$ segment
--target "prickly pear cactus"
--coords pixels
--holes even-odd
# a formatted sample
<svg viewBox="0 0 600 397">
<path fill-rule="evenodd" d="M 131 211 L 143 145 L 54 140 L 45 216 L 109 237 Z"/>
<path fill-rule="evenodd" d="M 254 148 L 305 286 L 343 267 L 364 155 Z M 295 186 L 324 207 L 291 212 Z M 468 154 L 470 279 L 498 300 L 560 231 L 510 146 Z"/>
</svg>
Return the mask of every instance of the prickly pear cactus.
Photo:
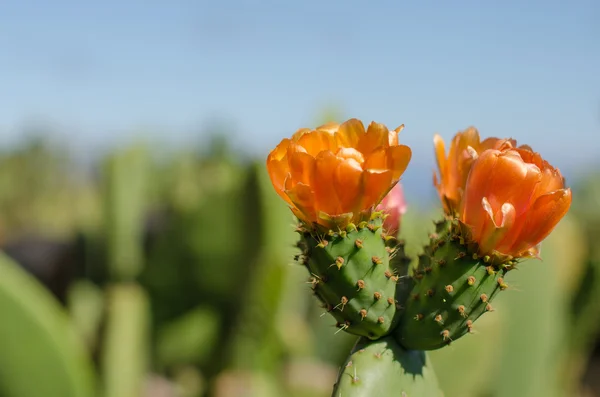
<svg viewBox="0 0 600 397">
<path fill-rule="evenodd" d="M 424 352 L 420 351 L 406 351 L 391 337 L 385 337 L 374 341 L 370 341 L 364 338 L 360 339 L 343 366 L 340 372 L 331 397 L 357 397 L 370 396 L 393 397 L 439 397 L 443 395 L 439 388 L 437 379 Z"/>
<path fill-rule="evenodd" d="M 450 221 L 444 220 L 436 224 L 436 233 L 430 236 L 430 243 L 419 257 L 418 266 L 412 276 L 414 285 L 404 305 L 405 309 L 399 325 L 394 334 L 401 345 L 408 349 L 431 350 L 441 348 L 469 332 L 473 332 L 473 324 L 483 313 L 494 310 L 490 302 L 500 292 L 508 287 L 504 280 L 505 273 L 514 267 L 515 262 L 491 263 L 490 258 L 474 256 L 461 239 L 457 226 Z"/>
<path fill-rule="evenodd" d="M 310 280 L 314 293 L 324 304 L 326 309 L 338 322 L 337 326 L 350 333 L 374 339 L 389 333 L 397 323 L 398 312 L 395 292 L 399 277 L 390 261 L 390 257 L 394 256 L 393 238 L 382 232 L 382 213 L 374 213 L 370 221 L 361 222 L 357 225 L 352 224 L 342 231 L 331 231 L 323 235 L 316 235 L 300 226 L 298 232 L 302 235 L 298 245 L 303 253 L 296 258 L 307 267 L 312 276 Z"/>
</svg>

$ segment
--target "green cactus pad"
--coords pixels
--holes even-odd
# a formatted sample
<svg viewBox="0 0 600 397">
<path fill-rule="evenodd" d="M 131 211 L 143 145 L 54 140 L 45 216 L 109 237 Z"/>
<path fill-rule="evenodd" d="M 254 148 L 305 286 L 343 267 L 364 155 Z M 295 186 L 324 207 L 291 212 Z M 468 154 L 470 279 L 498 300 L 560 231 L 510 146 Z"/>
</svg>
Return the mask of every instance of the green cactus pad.
<svg viewBox="0 0 600 397">
<path fill-rule="evenodd" d="M 372 342 L 362 337 L 347 359 L 338 376 L 332 397 L 363 397 L 370 396 L 393 397 L 439 397 L 443 395 L 439 388 L 437 379 L 425 352 L 419 351 L 406 351 L 390 336 Z"/>
<path fill-rule="evenodd" d="M 390 257 L 395 256 L 395 239 L 387 237 L 381 230 L 382 221 L 379 214 L 375 214 L 374 219 L 355 226 L 351 225 L 344 231 L 331 231 L 327 234 L 318 236 L 300 227 L 301 239 L 298 245 L 303 251 L 298 257 L 311 273 L 310 281 L 315 295 L 323 302 L 326 309 L 338 321 L 337 326 L 346 332 L 374 339 L 389 333 L 397 323 L 398 312 L 395 297 L 396 285 L 399 279 L 394 264 L 390 264 Z"/>
<path fill-rule="evenodd" d="M 412 276 L 414 285 L 404 304 L 404 310 L 398 327 L 394 332 L 397 341 L 407 349 L 432 350 L 440 348 L 474 330 L 474 323 L 483 313 L 494 310 L 490 303 L 497 294 L 508 287 L 503 278 L 506 272 L 511 269 L 514 263 L 490 264 L 490 258 L 480 258 L 469 251 L 449 221 L 436 223 L 438 233 L 431 236 L 430 243 L 419 258 L 419 264 Z"/>
</svg>

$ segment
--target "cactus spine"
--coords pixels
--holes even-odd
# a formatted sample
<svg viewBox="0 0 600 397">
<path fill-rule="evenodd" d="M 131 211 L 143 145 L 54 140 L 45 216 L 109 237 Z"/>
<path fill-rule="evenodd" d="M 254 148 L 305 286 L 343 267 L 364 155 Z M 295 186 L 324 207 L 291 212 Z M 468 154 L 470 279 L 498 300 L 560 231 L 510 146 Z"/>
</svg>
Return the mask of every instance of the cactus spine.
<svg viewBox="0 0 600 397">
<path fill-rule="evenodd" d="M 398 311 L 395 296 L 396 285 L 399 278 L 390 262 L 395 252 L 386 242 L 390 240 L 382 230 L 382 213 L 374 213 L 370 220 L 355 225 L 351 224 L 344 231 L 330 231 L 322 235 L 311 232 L 301 225 L 298 230 L 301 235 L 299 246 L 303 252 L 298 258 L 308 269 L 312 276 L 310 280 L 315 295 L 324 303 L 327 310 L 337 321 L 339 328 L 349 333 L 375 339 L 389 333 L 397 323 Z"/>
</svg>

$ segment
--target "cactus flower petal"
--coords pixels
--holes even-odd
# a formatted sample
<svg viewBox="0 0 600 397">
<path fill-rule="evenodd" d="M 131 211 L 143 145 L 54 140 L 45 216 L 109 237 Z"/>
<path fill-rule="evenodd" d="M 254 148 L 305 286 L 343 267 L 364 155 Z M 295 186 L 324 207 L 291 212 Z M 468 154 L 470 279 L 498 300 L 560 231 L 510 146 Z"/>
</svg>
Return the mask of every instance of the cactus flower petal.
<svg viewBox="0 0 600 397">
<path fill-rule="evenodd" d="M 572 198 L 570 189 L 561 189 L 545 194 L 537 198 L 527 213 L 522 230 L 511 248 L 512 252 L 522 253 L 534 248 L 544 239 L 546 238 L 558 223 L 566 214 L 570 206 Z"/>
<path fill-rule="evenodd" d="M 516 146 L 516 141 L 510 139 L 488 138 L 483 141 L 480 140 L 480 136 L 477 129 L 470 127 L 467 130 L 457 133 L 450 144 L 448 155 L 446 157 L 445 145 L 443 139 L 437 133 L 434 137 L 434 148 L 439 174 L 434 174 L 434 183 L 439 195 L 446 213 L 453 216 L 458 212 L 463 197 L 465 185 L 472 165 L 475 159 L 484 151 L 490 149 L 494 149 L 511 148 Z"/>
</svg>

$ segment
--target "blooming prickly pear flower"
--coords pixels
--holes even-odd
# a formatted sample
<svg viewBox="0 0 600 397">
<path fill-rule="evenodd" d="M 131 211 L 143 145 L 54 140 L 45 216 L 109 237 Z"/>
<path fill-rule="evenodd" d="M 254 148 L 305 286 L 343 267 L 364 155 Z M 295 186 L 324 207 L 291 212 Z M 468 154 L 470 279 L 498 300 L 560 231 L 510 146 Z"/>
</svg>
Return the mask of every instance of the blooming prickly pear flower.
<svg viewBox="0 0 600 397">
<path fill-rule="evenodd" d="M 386 216 L 383 225 L 388 234 L 395 235 L 399 231 L 402 215 L 407 211 L 407 207 L 401 183 L 397 183 L 385 197 L 377 207 L 377 211 L 382 211 Z"/>
<path fill-rule="evenodd" d="M 466 181 L 472 164 L 474 159 L 473 155 L 488 149 L 499 149 L 507 145 L 514 148 L 516 145 L 516 141 L 512 139 L 501 139 L 492 137 L 481 141 L 478 130 L 472 126 L 464 131 L 457 133 L 451 142 L 449 152 L 446 156 L 445 145 L 443 139 L 437 133 L 434 137 L 435 154 L 439 171 L 439 177 L 434 172 L 434 184 L 437 190 L 443 205 L 445 213 L 452 216 L 457 212 L 462 198 Z"/>
<path fill-rule="evenodd" d="M 291 207 L 294 214 L 310 228 L 331 229 L 343 228 L 349 224 L 368 220 L 375 208 L 400 178 L 407 167 L 411 157 L 410 147 L 398 144 L 398 134 L 403 126 L 391 131 L 383 124 L 372 122 L 366 130 L 361 120 L 351 119 L 339 125 L 332 123 L 318 127 L 314 130 L 304 128 L 299 130 L 290 138 L 283 139 L 269 155 L 267 159 L 267 168 L 275 190 Z"/>
<path fill-rule="evenodd" d="M 552 230 L 569 209 L 571 202 L 571 190 L 565 187 L 562 174 L 528 146 L 517 147 L 514 140 L 490 138 L 481 142 L 475 129 L 471 129 L 456 135 L 446 158 L 442 138 L 434 138 L 441 178 L 435 180 L 446 214 L 446 219 L 436 222 L 436 231 L 430 235 L 430 243 L 425 246 L 411 277 L 412 285 L 409 296 L 404 302 L 404 311 L 394 332 L 395 337 L 406 349 L 421 350 L 438 349 L 473 331 L 474 323 L 481 315 L 494 310 L 492 302 L 499 293 L 510 288 L 504 278 L 520 259 L 539 255 L 539 244 Z"/>
<path fill-rule="evenodd" d="M 297 245 L 302 252 L 294 258 L 307 268 L 311 276 L 309 280 L 313 292 L 336 322 L 339 329 L 352 334 L 374 339 L 390 333 L 397 324 L 401 311 L 395 296 L 403 263 L 403 249 L 385 228 L 383 212 L 376 208 L 388 193 L 393 192 L 385 205 L 389 208 L 391 223 L 395 217 L 397 230 L 402 204 L 398 193 L 402 190 L 393 190 L 410 161 L 411 149 L 398 143 L 398 134 L 403 126 L 391 131 L 385 125 L 372 122 L 366 130 L 361 120 L 351 119 L 341 124 L 327 124 L 314 129 L 300 129 L 290 138 L 284 139 L 267 157 L 267 168 L 275 190 L 289 205 L 301 224 L 296 231 L 301 235 Z"/>
<path fill-rule="evenodd" d="M 564 179 L 559 170 L 551 165 L 538 154 L 527 148 L 513 148 L 507 145 L 502 150 L 490 149 L 484 151 L 474 159 L 465 185 L 459 218 L 460 222 L 467 226 L 469 240 L 478 243 L 478 253 L 483 256 L 516 258 L 538 256 L 540 242 L 546 238 L 567 212 L 571 203 L 571 190 L 564 187 Z"/>
</svg>

